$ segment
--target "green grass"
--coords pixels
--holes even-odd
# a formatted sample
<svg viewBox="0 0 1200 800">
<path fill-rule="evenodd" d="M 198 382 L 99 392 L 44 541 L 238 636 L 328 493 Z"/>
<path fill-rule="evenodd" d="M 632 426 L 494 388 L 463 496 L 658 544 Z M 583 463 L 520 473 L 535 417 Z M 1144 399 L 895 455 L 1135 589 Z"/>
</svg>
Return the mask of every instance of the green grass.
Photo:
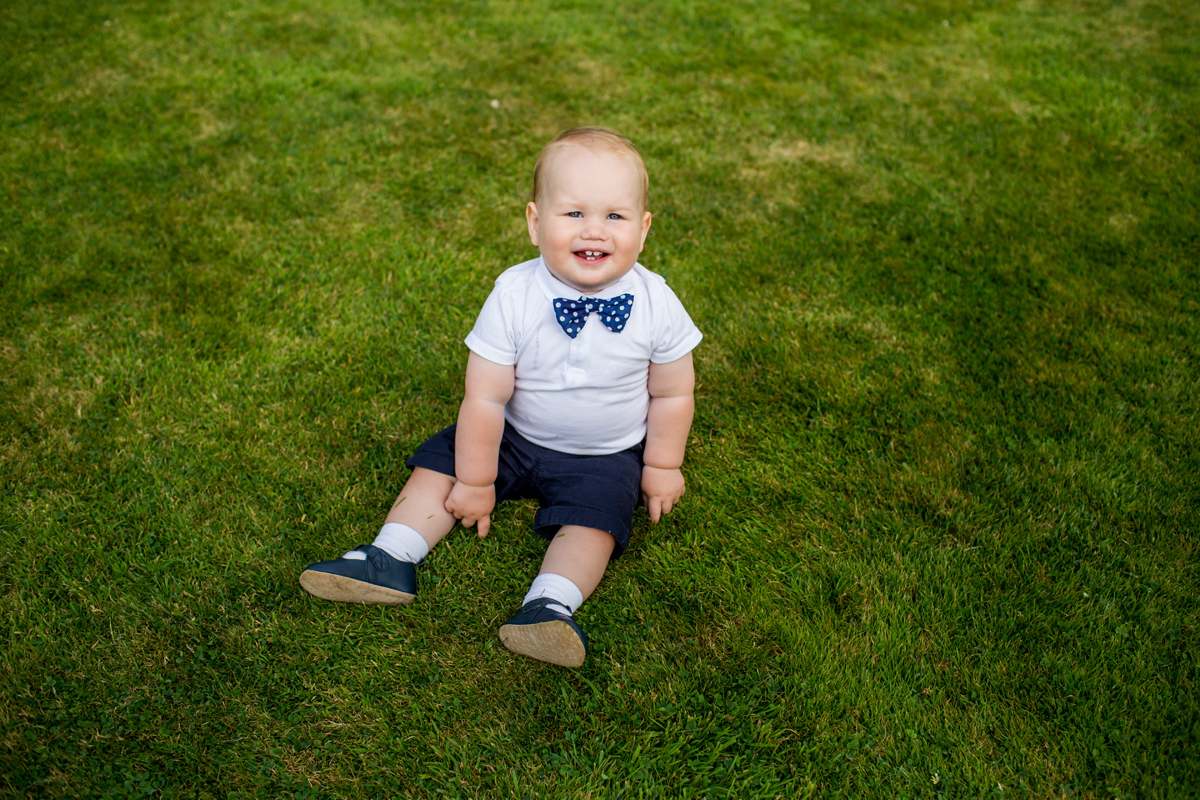
<svg viewBox="0 0 1200 800">
<path fill-rule="evenodd" d="M 1200 524 L 1200 189 L 1200 10 L 1185 0 L 793 3 L 434 3 L 217 0 L 212 2 L 44 3 L 0 6 L 0 793 L 15 797 L 1188 797 L 1200 794 Z M 642 261 L 668 278 L 704 332 L 685 503 L 657 528 L 639 516 L 632 546 L 579 615 L 595 646 L 587 665 L 573 672 L 512 657 L 495 638 L 541 560 L 527 503 L 503 508 L 487 541 L 459 531 L 429 558 L 418 603 L 406 609 L 343 607 L 310 599 L 295 581 L 304 565 L 371 538 L 405 477 L 404 458 L 456 413 L 466 352 L 461 342 L 496 273 L 531 255 L 521 215 L 535 153 L 560 129 L 594 122 L 618 128 L 641 145 L 651 169 L 655 228 Z"/>
</svg>

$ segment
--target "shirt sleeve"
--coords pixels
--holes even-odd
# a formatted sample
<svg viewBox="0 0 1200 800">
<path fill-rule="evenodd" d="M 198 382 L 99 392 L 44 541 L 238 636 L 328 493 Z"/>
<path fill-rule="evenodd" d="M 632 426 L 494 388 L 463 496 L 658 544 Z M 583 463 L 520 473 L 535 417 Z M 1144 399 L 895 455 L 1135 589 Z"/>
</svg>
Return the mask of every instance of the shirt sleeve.
<svg viewBox="0 0 1200 800">
<path fill-rule="evenodd" d="M 655 342 L 650 359 L 653 363 L 664 364 L 677 360 L 693 350 L 704 337 L 692 320 L 676 295 L 664 282 L 661 286 L 661 296 L 655 299 L 660 307 L 655 309 L 655 317 L 661 320 L 657 328 Z"/>
<path fill-rule="evenodd" d="M 486 300 L 478 316 L 474 327 L 465 339 L 465 343 L 471 351 L 494 363 L 507 366 L 515 365 L 517 358 L 517 340 L 515 323 L 517 309 L 513 306 L 514 294 L 497 286 Z"/>
</svg>

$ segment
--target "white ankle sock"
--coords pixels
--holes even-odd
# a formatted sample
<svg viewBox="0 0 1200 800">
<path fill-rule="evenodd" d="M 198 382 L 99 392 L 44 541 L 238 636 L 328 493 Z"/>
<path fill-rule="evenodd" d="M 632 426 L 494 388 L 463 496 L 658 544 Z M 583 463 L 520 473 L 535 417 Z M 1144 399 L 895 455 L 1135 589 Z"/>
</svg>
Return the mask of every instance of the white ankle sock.
<svg viewBox="0 0 1200 800">
<path fill-rule="evenodd" d="M 397 523 L 385 523 L 373 544 L 383 550 L 397 560 L 418 563 L 429 553 L 429 547 L 421 535 L 409 526 Z M 359 550 L 351 550 L 341 557 L 353 560 L 365 560 L 366 554 Z"/>
<path fill-rule="evenodd" d="M 549 573 L 537 575 L 522 602 L 522 606 L 538 598 L 547 597 L 555 601 L 548 606 L 554 610 L 558 610 L 569 615 L 579 608 L 583 601 L 582 592 L 570 579 L 560 575 Z"/>
</svg>

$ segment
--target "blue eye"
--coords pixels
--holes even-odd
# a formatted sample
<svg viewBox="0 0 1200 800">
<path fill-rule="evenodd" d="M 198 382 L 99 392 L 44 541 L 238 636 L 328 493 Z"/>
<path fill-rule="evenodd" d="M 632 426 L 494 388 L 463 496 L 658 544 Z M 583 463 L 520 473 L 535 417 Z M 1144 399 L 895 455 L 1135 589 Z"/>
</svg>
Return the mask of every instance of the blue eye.
<svg viewBox="0 0 1200 800">
<path fill-rule="evenodd" d="M 568 212 L 567 216 L 577 218 L 582 217 L 582 213 L 578 211 L 571 211 L 573 212 Z"/>
<path fill-rule="evenodd" d="M 623 219 L 622 215 L 619 214 L 614 212 L 608 215 L 608 219 Z"/>
</svg>

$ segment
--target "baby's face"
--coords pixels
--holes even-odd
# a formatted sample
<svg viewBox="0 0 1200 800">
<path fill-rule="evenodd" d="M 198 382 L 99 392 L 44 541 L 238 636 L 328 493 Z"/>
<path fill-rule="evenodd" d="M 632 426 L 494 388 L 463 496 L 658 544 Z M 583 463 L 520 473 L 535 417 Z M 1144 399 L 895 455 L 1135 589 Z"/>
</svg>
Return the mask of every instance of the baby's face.
<svg viewBox="0 0 1200 800">
<path fill-rule="evenodd" d="M 598 293 L 615 283 L 633 267 L 642 249 L 652 216 L 641 208 L 640 177 L 633 163 L 615 154 L 572 146 L 559 151 L 548 165 L 546 186 L 540 203 L 528 203 L 527 218 L 531 240 L 540 250 L 544 262 L 559 280 L 586 295 Z"/>
</svg>

